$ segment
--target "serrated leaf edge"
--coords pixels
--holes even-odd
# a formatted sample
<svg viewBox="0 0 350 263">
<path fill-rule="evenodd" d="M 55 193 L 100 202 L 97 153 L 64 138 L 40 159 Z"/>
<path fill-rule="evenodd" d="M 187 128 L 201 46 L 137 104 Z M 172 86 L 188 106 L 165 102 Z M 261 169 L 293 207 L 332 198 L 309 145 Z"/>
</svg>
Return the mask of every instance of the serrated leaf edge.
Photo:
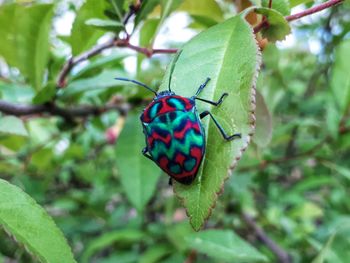
<svg viewBox="0 0 350 263">
<path fill-rule="evenodd" d="M 240 149 L 240 154 L 234 159 L 227 172 L 227 174 L 223 181 L 219 191 L 213 194 L 215 195 L 213 199 L 214 201 L 210 207 L 207 214 L 204 219 L 202 225 L 198 229 L 193 225 L 192 221 L 192 217 L 189 213 L 185 205 L 185 198 L 180 197 L 177 192 L 175 187 L 173 187 L 173 191 L 175 195 L 178 199 L 183 207 L 185 208 L 186 214 L 190 221 L 191 227 L 197 232 L 201 230 L 211 215 L 213 210 L 216 206 L 217 200 L 219 196 L 224 192 L 224 185 L 230 176 L 235 167 L 250 143 L 255 131 L 255 127 L 256 119 L 255 115 L 256 103 L 256 85 L 259 73 L 262 60 L 261 50 L 260 49 L 255 35 L 253 29 L 249 23 L 243 18 L 244 22 L 248 25 L 250 29 L 256 44 L 256 55 L 257 61 L 256 66 L 255 73 L 252 80 L 251 95 L 251 99 L 250 120 L 248 123 L 251 127 L 251 131 L 248 135 L 246 144 Z"/>
</svg>

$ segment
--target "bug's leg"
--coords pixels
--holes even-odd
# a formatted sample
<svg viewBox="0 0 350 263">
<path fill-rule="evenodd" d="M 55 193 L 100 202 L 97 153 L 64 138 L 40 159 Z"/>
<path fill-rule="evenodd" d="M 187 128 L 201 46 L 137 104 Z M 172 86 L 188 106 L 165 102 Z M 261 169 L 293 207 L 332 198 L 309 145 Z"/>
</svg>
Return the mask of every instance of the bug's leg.
<svg viewBox="0 0 350 263">
<path fill-rule="evenodd" d="M 227 95 L 228 97 L 228 93 L 223 93 L 217 102 L 213 101 L 211 101 L 204 99 L 195 97 L 196 100 L 199 100 L 210 104 L 215 106 L 219 106 L 223 101 L 223 100 Z"/>
<path fill-rule="evenodd" d="M 148 154 L 147 155 L 148 151 L 147 147 L 146 146 L 144 149 L 143 147 L 142 153 L 144 156 L 153 161 L 152 157 Z"/>
<path fill-rule="evenodd" d="M 222 127 L 217 121 L 215 117 L 208 111 L 205 111 L 200 114 L 200 118 L 202 119 L 208 115 L 210 116 L 219 130 L 223 137 L 226 141 L 230 141 L 239 138 L 241 138 L 241 134 L 240 133 L 234 134 L 230 136 L 226 134 L 226 133 Z"/>
<path fill-rule="evenodd" d="M 171 177 L 170 176 L 168 184 L 171 186 L 173 185 L 173 182 Z"/>
<path fill-rule="evenodd" d="M 196 98 L 206 86 L 210 80 L 210 79 L 208 76 L 206 80 L 203 84 L 201 84 L 196 93 L 193 97 Z"/>
</svg>

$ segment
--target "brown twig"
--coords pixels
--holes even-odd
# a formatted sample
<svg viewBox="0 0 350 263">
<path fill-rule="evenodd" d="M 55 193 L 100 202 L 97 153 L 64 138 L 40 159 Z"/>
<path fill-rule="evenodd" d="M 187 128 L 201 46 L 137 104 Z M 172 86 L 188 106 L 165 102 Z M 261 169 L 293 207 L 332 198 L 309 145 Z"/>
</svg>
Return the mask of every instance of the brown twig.
<svg viewBox="0 0 350 263">
<path fill-rule="evenodd" d="M 291 156 L 284 156 L 280 158 L 269 160 L 265 160 L 260 163 L 259 164 L 250 166 L 242 167 L 239 169 L 237 170 L 240 172 L 244 172 L 257 169 L 264 169 L 269 165 L 273 164 L 277 164 L 284 163 L 288 161 L 293 160 L 304 157 L 310 155 L 318 150 L 324 143 L 330 139 L 330 137 L 326 137 L 325 139 L 310 149 L 304 152 L 299 153 Z"/>
<path fill-rule="evenodd" d="M 154 56 L 152 55 L 157 54 L 165 53 L 163 54 L 176 53 L 178 49 L 155 49 L 143 47 L 132 45 L 129 41 L 129 36 L 125 39 L 112 39 L 105 43 L 97 46 L 86 52 L 76 57 L 71 57 L 68 61 L 63 67 L 59 75 L 57 82 L 57 86 L 61 88 L 66 87 L 66 78 L 69 73 L 73 67 L 81 62 L 86 60 L 93 56 L 100 54 L 104 50 L 114 47 L 119 47 L 128 48 L 145 55 L 148 57 Z M 293 21 L 300 18 L 320 11 L 335 5 L 339 4 L 345 0 L 330 0 L 324 3 L 303 11 L 299 13 L 285 17 L 288 22 Z M 268 26 L 268 22 L 265 18 L 261 23 L 254 28 L 254 33 L 258 33 L 261 29 Z M 269 0 L 269 7 L 272 6 L 272 0 Z M 133 14 L 137 12 L 131 10 L 129 14 Z M 139 5 L 135 7 L 137 11 L 140 7 Z"/>
<path fill-rule="evenodd" d="M 115 41 L 113 39 L 103 44 L 96 46 L 90 50 L 76 57 L 71 57 L 68 61 L 63 67 L 60 73 L 58 78 L 57 85 L 58 87 L 62 87 L 66 86 L 66 77 L 73 67 L 77 64 L 90 58 L 91 57 L 96 55 L 100 53 L 104 50 L 112 47 L 115 45 Z"/>
<path fill-rule="evenodd" d="M 281 263 L 291 263 L 292 261 L 291 257 L 290 256 L 287 252 L 271 239 L 268 236 L 262 228 L 257 225 L 257 224 L 252 217 L 247 214 L 247 213 L 243 212 L 242 215 L 243 219 L 248 226 L 253 229 L 257 237 L 273 252 Z"/>
<path fill-rule="evenodd" d="M 268 7 L 268 8 L 272 8 L 272 0 L 269 0 Z"/>
<path fill-rule="evenodd" d="M 114 47 L 128 48 L 137 52 L 146 55 L 148 58 L 155 54 L 161 54 L 161 53 L 165 54 L 176 53 L 178 49 L 151 49 L 143 47 L 135 46 L 130 43 L 128 38 L 124 39 L 112 39 L 103 44 L 97 46 L 88 51 L 87 51 L 80 55 L 76 57 L 72 57 L 63 67 L 59 75 L 57 82 L 57 87 L 62 88 L 66 86 L 66 79 L 69 73 L 73 67 L 81 62 L 86 60 L 98 54 L 107 49 Z"/>
<path fill-rule="evenodd" d="M 20 105 L 0 100 L 0 112 L 11 115 L 20 116 L 25 116 L 39 114 L 47 114 L 51 116 L 59 116 L 64 118 L 68 120 L 72 120 L 77 117 L 86 117 L 92 115 L 98 115 L 111 110 L 116 110 L 123 113 L 128 110 L 128 105 L 124 103 L 119 103 L 106 105 L 101 107 L 88 105 L 84 106 L 78 106 L 70 108 L 66 108 L 60 107 L 55 104 L 51 104 L 29 105 Z"/>
<path fill-rule="evenodd" d="M 339 4 L 345 1 L 343 0 L 330 0 L 326 2 L 318 5 L 309 9 L 303 11 L 299 13 L 292 15 L 286 17 L 286 20 L 289 22 L 299 19 L 305 16 L 306 16 L 319 12 L 323 10 Z"/>
<path fill-rule="evenodd" d="M 189 254 L 185 260 L 184 263 L 192 263 L 196 261 L 197 257 L 197 252 L 195 250 L 191 250 Z"/>
<path fill-rule="evenodd" d="M 308 156 L 312 156 L 326 143 L 334 139 L 330 136 L 326 136 L 325 138 L 309 150 L 289 156 L 282 156 L 284 157 L 269 160 L 265 160 L 258 164 L 250 166 L 242 167 L 237 170 L 240 172 L 244 172 L 259 169 L 261 170 L 266 168 L 268 165 L 275 164 L 285 163 L 285 162 L 297 159 Z M 340 135 L 342 135 L 350 133 L 350 127 L 347 127 L 341 123 L 340 122 L 338 129 L 339 136 Z"/>
<path fill-rule="evenodd" d="M 313 7 L 305 10 L 299 13 L 298 13 L 284 17 L 289 22 L 293 21 L 312 14 L 319 12 L 323 10 L 339 4 L 345 1 L 343 0 L 330 0 L 326 2 Z M 254 33 L 258 33 L 261 30 L 269 25 L 267 20 L 263 20 L 262 22 L 255 27 L 254 28 Z"/>
<path fill-rule="evenodd" d="M 129 11 L 125 16 L 123 19 L 123 24 L 126 25 L 131 17 L 138 12 L 141 7 L 141 0 L 139 0 L 134 4 L 129 6 Z"/>
</svg>

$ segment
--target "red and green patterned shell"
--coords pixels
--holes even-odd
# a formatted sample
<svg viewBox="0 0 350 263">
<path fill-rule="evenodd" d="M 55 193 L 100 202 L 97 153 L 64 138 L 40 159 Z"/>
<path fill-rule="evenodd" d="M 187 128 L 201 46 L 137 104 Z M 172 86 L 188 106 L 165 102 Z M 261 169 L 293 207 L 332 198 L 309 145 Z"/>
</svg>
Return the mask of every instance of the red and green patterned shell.
<svg viewBox="0 0 350 263">
<path fill-rule="evenodd" d="M 141 119 L 146 137 L 146 141 L 147 149 L 155 163 L 164 171 L 178 182 L 185 184 L 190 184 L 195 178 L 203 158 L 205 151 L 205 140 L 204 131 L 200 123 L 196 110 L 194 100 L 176 95 L 171 95 L 157 98 L 146 108 L 141 116 Z"/>
</svg>

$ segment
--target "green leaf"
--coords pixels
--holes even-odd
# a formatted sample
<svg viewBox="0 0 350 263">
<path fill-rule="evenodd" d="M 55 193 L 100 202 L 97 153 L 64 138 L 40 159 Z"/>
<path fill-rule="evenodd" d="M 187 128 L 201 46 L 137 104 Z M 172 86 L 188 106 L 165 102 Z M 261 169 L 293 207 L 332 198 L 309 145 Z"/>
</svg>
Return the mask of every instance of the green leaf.
<svg viewBox="0 0 350 263">
<path fill-rule="evenodd" d="M 30 86 L 18 83 L 0 83 L 1 98 L 4 100 L 8 102 L 19 103 L 26 103 L 31 100 L 32 100 L 35 94 L 34 90 L 30 87 Z"/>
<path fill-rule="evenodd" d="M 142 131 L 142 126 L 138 116 L 134 114 L 130 114 L 127 118 L 125 126 L 117 141 L 116 154 L 116 159 L 120 174 L 120 178 L 122 185 L 129 200 L 138 211 L 142 211 L 154 193 L 159 177 L 161 173 L 158 167 L 153 163 L 142 155 L 141 151 L 145 146 L 145 137 Z"/>
<path fill-rule="evenodd" d="M 207 255 L 215 259 L 222 260 L 229 262 L 246 262 L 267 261 L 267 258 L 252 246 L 248 243 L 243 240 L 237 235 L 233 231 L 223 230 L 208 230 L 195 233 L 186 237 L 186 240 L 189 247 Z"/>
<path fill-rule="evenodd" d="M 154 41 L 160 29 L 164 22 L 170 15 L 172 11 L 179 7 L 183 0 L 160 0 L 161 9 L 161 13 L 160 20 L 158 24 L 157 28 L 151 41 L 151 46 L 153 46 Z"/>
<path fill-rule="evenodd" d="M 137 24 L 143 19 L 159 4 L 160 4 L 161 8 L 161 15 L 159 21 L 155 30 L 153 30 L 153 34 L 151 39 L 150 42 L 150 46 L 152 46 L 156 36 L 160 29 L 166 18 L 168 18 L 172 11 L 179 7 L 183 0 L 149 0 L 142 4 L 141 8 L 138 15 L 136 17 L 135 21 L 135 25 L 139 25 Z"/>
<path fill-rule="evenodd" d="M 195 230 L 199 230 L 209 216 L 226 179 L 251 140 L 251 136 L 254 131 L 254 118 L 253 113 L 255 97 L 254 85 L 259 65 L 260 54 L 252 30 L 242 16 L 236 16 L 199 34 L 183 46 L 182 52 L 177 61 L 172 76 L 171 88 L 176 94 L 187 97 L 192 97 L 208 76 L 211 80 L 199 97 L 216 102 L 224 92 L 230 93 L 219 107 L 213 107 L 201 102 L 197 103 L 198 113 L 210 109 L 228 134 L 241 133 L 243 138 L 226 143 L 216 127 L 208 118 L 202 121 L 206 132 L 206 154 L 196 179 L 190 186 L 182 185 L 175 183 L 175 192 L 182 201 L 187 210 L 191 224 Z M 161 90 L 167 89 L 170 68 L 169 66 L 162 83 Z"/>
<path fill-rule="evenodd" d="M 332 249 L 331 248 L 333 242 L 336 235 L 336 232 L 329 237 L 329 238 L 327 242 L 321 250 L 317 257 L 311 262 L 314 263 L 324 263 L 327 257 L 328 252 Z"/>
<path fill-rule="evenodd" d="M 123 72 L 122 74 L 120 71 L 116 70 L 108 69 L 109 70 L 105 70 L 100 74 L 91 78 L 79 79 L 72 82 L 64 89 L 61 95 L 64 98 L 69 97 L 83 93 L 88 91 L 97 90 L 101 90 L 101 91 L 105 90 L 109 88 L 116 87 L 118 84 L 116 80 L 114 78 L 119 75 L 126 74 Z"/>
<path fill-rule="evenodd" d="M 168 18 L 172 11 L 173 11 L 178 8 L 183 1 L 184 0 L 162 0 L 160 1 L 161 7 L 161 23 L 159 24 L 162 24 L 165 19 Z"/>
<path fill-rule="evenodd" d="M 81 258 L 81 262 L 84 263 L 90 262 L 90 258 L 99 251 L 103 249 L 107 248 L 118 242 L 122 242 L 124 245 L 127 244 L 132 244 L 136 242 L 141 241 L 145 236 L 146 235 L 142 232 L 137 230 L 129 229 L 126 229 L 122 230 L 118 230 L 103 234 L 103 235 L 99 237 L 94 239 L 91 243 L 88 244 Z"/>
<path fill-rule="evenodd" d="M 265 102 L 265 100 L 261 93 L 257 90 L 256 97 L 256 130 L 255 134 L 253 138 L 254 141 L 258 146 L 263 147 L 267 146 L 270 142 L 272 137 L 272 119 L 271 114 Z"/>
<path fill-rule="evenodd" d="M 192 15 L 197 16 L 210 18 L 218 22 L 223 20 L 223 13 L 220 7 L 216 1 L 214 0 L 206 0 L 198 1 L 188 0 L 184 0 L 178 10 L 187 12 L 189 15 L 194 16 Z"/>
<path fill-rule="evenodd" d="M 142 255 L 139 260 L 139 263 L 151 263 L 162 262 L 161 259 L 170 254 L 172 254 L 171 253 L 173 249 L 168 245 L 163 244 L 159 244 L 156 246 L 154 246 L 147 250 L 142 253 Z"/>
<path fill-rule="evenodd" d="M 200 28 L 202 28 L 204 25 L 204 28 L 208 28 L 217 24 L 217 23 L 218 22 L 213 19 L 203 16 L 195 15 L 191 15 L 194 21 L 190 26 L 195 29 L 199 27 Z"/>
<path fill-rule="evenodd" d="M 289 0 L 280 0 L 276 1 L 272 1 L 272 7 L 270 8 L 274 9 L 280 13 L 285 16 L 289 15 L 291 10 L 290 9 L 290 5 Z M 264 7 L 268 8 L 268 5 L 270 0 L 263 0 L 262 3 L 262 7 Z"/>
<path fill-rule="evenodd" d="M 97 18 L 104 19 L 105 17 L 103 14 L 104 10 L 107 6 L 106 5 L 107 1 L 86 0 L 78 12 L 75 20 L 73 24 L 71 35 L 69 42 L 71 43 L 73 55 L 76 55 L 92 47 L 97 42 L 98 38 L 102 36 L 103 32 L 85 24 L 86 21 L 91 18 Z"/>
<path fill-rule="evenodd" d="M 0 117 L 0 134 L 6 134 L 24 136 L 28 136 L 28 133 L 21 119 L 13 116 L 6 116 L 4 117 Z"/>
<path fill-rule="evenodd" d="M 84 67 L 77 72 L 72 75 L 71 78 L 73 80 L 81 79 L 91 77 L 98 74 L 105 70 L 110 68 L 115 70 L 116 68 L 121 67 L 122 60 L 127 57 L 127 55 L 119 53 L 112 53 L 105 56 L 102 56 L 95 59 L 91 61 L 89 61 L 89 64 Z"/>
<path fill-rule="evenodd" d="M 346 178 L 346 179 L 350 180 L 350 169 L 348 167 L 340 165 L 327 161 L 322 161 L 322 164 L 327 167 L 333 170 Z"/>
<path fill-rule="evenodd" d="M 93 18 L 86 21 L 85 24 L 102 30 L 109 31 L 115 31 L 120 30 L 125 27 L 124 26 L 122 23 L 115 21 L 104 19 Z"/>
<path fill-rule="evenodd" d="M 110 0 L 110 2 L 116 14 L 119 19 L 120 22 L 123 21 L 123 11 L 124 5 L 125 4 L 127 5 L 126 1 L 125 3 L 124 2 L 124 0 Z"/>
<path fill-rule="evenodd" d="M 151 47 L 152 43 L 152 41 L 157 31 L 159 23 L 160 23 L 160 19 L 147 19 L 143 24 L 140 30 L 140 46 L 147 47 Z M 139 76 L 139 72 L 141 72 L 141 67 L 142 61 L 147 57 L 143 54 L 139 53 L 137 55 L 137 71 Z"/>
<path fill-rule="evenodd" d="M 45 103 L 51 100 L 55 96 L 57 91 L 55 83 L 48 83 L 46 86 L 46 87 L 39 91 L 33 99 L 33 103 L 36 104 L 40 104 Z"/>
<path fill-rule="evenodd" d="M 350 103 L 350 76 L 349 71 L 350 49 L 350 39 L 340 44 L 337 48 L 335 54 L 335 60 L 333 66 L 331 80 L 330 82 L 332 91 L 334 95 L 335 100 L 340 110 L 341 115 L 344 115 L 349 107 Z"/>
<path fill-rule="evenodd" d="M 153 11 L 156 6 L 160 4 L 160 0 L 149 0 L 142 2 L 142 4 L 140 9 L 137 13 L 135 20 L 135 27 L 143 20 Z"/>
<path fill-rule="evenodd" d="M 190 234 L 194 233 L 194 231 L 191 227 L 189 223 L 185 221 L 182 222 L 177 224 L 171 224 L 167 229 L 166 235 L 168 240 L 169 240 L 176 249 L 178 251 L 179 251 L 183 252 L 187 250 L 187 245 L 185 241 L 185 237 L 186 237 Z"/>
<path fill-rule="evenodd" d="M 291 29 L 288 23 L 282 14 L 275 10 L 267 8 L 256 8 L 255 11 L 256 13 L 264 15 L 267 19 L 269 23 L 269 26 L 261 30 L 263 37 L 267 38 L 270 41 L 274 42 L 280 40 L 284 40 L 286 36 L 286 35 L 290 34 Z"/>
<path fill-rule="evenodd" d="M 295 7 L 295 6 L 311 2 L 315 1 L 313 0 L 290 0 L 290 7 Z"/>
<path fill-rule="evenodd" d="M 143 46 L 148 47 L 151 45 L 151 41 L 156 33 L 158 26 L 160 22 L 160 19 L 148 19 L 143 25 L 140 31 L 140 45 Z"/>
<path fill-rule="evenodd" d="M 0 179 L 0 224 L 5 228 L 7 232 L 14 236 L 16 240 L 22 244 L 34 255 L 42 262 L 59 263 L 63 262 L 68 263 L 75 262 L 71 251 L 62 233 L 57 227 L 52 219 L 43 208 L 38 205 L 34 200 L 19 188 L 8 183 L 7 181 Z"/>
<path fill-rule="evenodd" d="M 49 36 L 53 12 L 53 5 L 49 4 L 39 4 L 28 7 L 13 4 L 15 5 L 5 5 L 0 7 L 0 25 L 12 25 L 10 26 L 0 26 L 0 55 L 3 56 L 9 65 L 19 68 L 22 74 L 28 78 L 30 83 L 37 90 L 41 90 L 43 79 L 49 56 Z"/>
</svg>

